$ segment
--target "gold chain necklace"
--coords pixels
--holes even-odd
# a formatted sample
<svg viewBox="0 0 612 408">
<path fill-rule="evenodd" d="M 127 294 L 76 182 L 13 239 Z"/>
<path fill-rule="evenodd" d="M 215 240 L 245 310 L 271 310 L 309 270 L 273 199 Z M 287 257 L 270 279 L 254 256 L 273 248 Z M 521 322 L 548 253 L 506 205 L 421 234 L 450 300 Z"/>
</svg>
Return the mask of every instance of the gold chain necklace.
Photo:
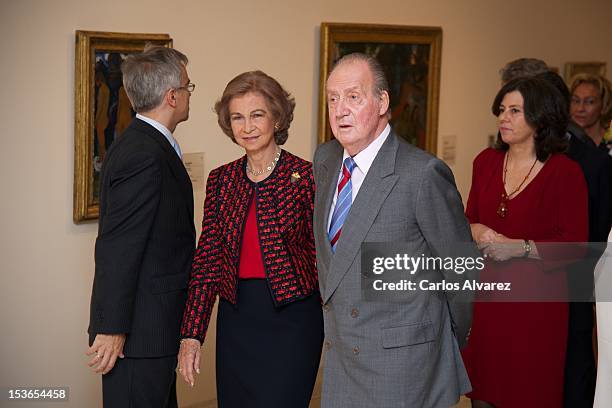
<svg viewBox="0 0 612 408">
<path fill-rule="evenodd" d="M 507 167 L 509 160 L 509 156 L 507 152 L 506 154 L 503 172 L 503 192 L 501 196 L 501 201 L 499 205 L 497 210 L 497 214 L 502 218 L 506 217 L 508 213 L 508 209 L 507 205 L 509 200 L 511 199 L 513 195 L 520 191 L 520 190 L 529 177 L 534 168 L 537 161 L 537 157 L 526 175 L 518 187 L 508 194 L 506 192 L 506 185 Z"/>
<path fill-rule="evenodd" d="M 281 149 L 279 148 L 273 160 L 268 166 L 263 169 L 258 171 L 254 171 L 250 166 L 247 159 L 246 167 L 247 173 L 255 177 L 266 173 L 272 171 L 275 167 L 280 157 L 281 151 Z"/>
</svg>

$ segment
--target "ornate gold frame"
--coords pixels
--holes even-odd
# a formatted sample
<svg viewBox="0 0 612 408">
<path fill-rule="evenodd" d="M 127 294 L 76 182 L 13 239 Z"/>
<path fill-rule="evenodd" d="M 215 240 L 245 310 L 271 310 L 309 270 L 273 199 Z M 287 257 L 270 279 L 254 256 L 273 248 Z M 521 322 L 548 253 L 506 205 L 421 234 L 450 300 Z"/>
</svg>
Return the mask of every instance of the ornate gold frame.
<svg viewBox="0 0 612 408">
<path fill-rule="evenodd" d="M 94 80 L 95 58 L 96 52 L 115 52 L 126 53 L 142 51 L 147 43 L 151 43 L 165 46 L 172 47 L 172 40 L 168 34 L 147 34 L 83 31 L 77 30 L 76 34 L 75 53 L 75 146 L 74 169 L 73 208 L 73 221 L 77 223 L 98 218 L 99 206 L 94 197 L 93 154 L 94 132 L 94 108 L 95 84 Z"/>
<path fill-rule="evenodd" d="M 565 81 L 569 84 L 573 77 L 574 76 L 579 73 L 584 73 L 597 74 L 605 77 L 606 73 L 606 62 L 566 62 L 564 72 Z"/>
<path fill-rule="evenodd" d="M 326 80 L 338 53 L 337 44 L 342 43 L 384 43 L 407 44 L 425 44 L 431 47 L 428 64 L 428 84 L 425 146 L 420 146 L 435 155 L 437 147 L 437 133 L 441 58 L 442 32 L 441 27 L 427 27 L 345 23 L 334 23 L 322 22 L 320 32 L 320 70 L 318 144 L 331 140 L 332 136 L 328 118 L 325 90 Z"/>
</svg>

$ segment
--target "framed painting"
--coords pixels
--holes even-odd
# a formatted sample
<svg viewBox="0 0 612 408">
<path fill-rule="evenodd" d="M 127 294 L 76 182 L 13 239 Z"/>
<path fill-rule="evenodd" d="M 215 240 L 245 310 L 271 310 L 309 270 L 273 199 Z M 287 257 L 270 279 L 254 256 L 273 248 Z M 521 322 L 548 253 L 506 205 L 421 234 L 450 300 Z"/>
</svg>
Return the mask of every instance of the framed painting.
<svg viewBox="0 0 612 408">
<path fill-rule="evenodd" d="M 75 56 L 75 143 L 73 205 L 73 221 L 77 223 L 98 218 L 99 208 L 99 191 L 100 173 L 105 154 L 115 139 L 127 126 L 135 114 L 122 84 L 121 64 L 128 54 L 142 51 L 147 43 L 172 47 L 172 40 L 168 34 L 146 34 L 87 31 L 76 31 Z"/>
<path fill-rule="evenodd" d="M 565 81 L 569 84 L 572 79 L 576 74 L 583 73 L 593 74 L 600 75 L 605 77 L 606 73 L 606 62 L 567 62 L 565 65 L 565 70 L 564 74 L 565 78 Z"/>
<path fill-rule="evenodd" d="M 321 26 L 319 111 L 318 142 L 322 143 L 333 138 L 329 124 L 325 86 L 330 71 L 337 60 L 343 56 L 355 52 L 359 52 L 375 57 L 383 66 L 390 88 L 390 122 L 395 133 L 409 142 L 434 154 L 436 153 L 442 38 L 442 30 L 438 27 L 427 27 L 323 22 Z"/>
</svg>

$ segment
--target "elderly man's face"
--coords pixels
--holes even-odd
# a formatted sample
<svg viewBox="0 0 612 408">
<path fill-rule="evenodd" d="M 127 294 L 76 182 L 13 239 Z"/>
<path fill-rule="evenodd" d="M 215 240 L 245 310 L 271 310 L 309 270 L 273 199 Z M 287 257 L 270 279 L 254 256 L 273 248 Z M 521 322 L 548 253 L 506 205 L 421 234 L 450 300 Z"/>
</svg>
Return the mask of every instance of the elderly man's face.
<svg viewBox="0 0 612 408">
<path fill-rule="evenodd" d="M 378 96 L 374 94 L 372 74 L 367 63 L 360 61 L 347 62 L 335 68 L 328 80 L 326 88 L 330 125 L 334 135 L 352 157 L 364 149 L 382 132 L 388 121 L 386 116 L 389 100 L 387 91 Z"/>
</svg>

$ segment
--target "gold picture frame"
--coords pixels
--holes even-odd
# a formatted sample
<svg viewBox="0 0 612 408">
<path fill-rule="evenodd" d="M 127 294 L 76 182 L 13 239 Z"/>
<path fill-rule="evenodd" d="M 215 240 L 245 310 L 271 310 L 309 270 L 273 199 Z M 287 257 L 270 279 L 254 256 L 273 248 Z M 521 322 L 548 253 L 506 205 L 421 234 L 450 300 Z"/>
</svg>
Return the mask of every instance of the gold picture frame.
<svg viewBox="0 0 612 408">
<path fill-rule="evenodd" d="M 100 169 L 104 154 L 114 139 L 115 135 L 121 132 L 134 114 L 122 86 L 120 64 L 126 54 L 142 51 L 147 43 L 172 47 L 172 40 L 168 34 L 153 34 L 123 33 L 77 30 L 75 46 L 75 137 L 73 208 L 73 219 L 75 223 L 97 219 L 99 212 L 98 190 Z"/>
<path fill-rule="evenodd" d="M 566 62 L 564 73 L 565 81 L 569 84 L 572 79 L 576 74 L 583 73 L 593 74 L 600 75 L 605 77 L 606 73 L 606 62 Z"/>
<path fill-rule="evenodd" d="M 437 135 L 442 39 L 442 28 L 432 27 L 322 22 L 320 32 L 320 78 L 319 101 L 318 142 L 322 143 L 332 139 L 328 116 L 325 87 L 326 80 L 333 65 L 340 57 L 352 52 L 361 52 L 376 57 L 386 71 L 391 93 L 391 123 L 395 133 L 421 148 L 435 155 L 437 148 Z"/>
</svg>

